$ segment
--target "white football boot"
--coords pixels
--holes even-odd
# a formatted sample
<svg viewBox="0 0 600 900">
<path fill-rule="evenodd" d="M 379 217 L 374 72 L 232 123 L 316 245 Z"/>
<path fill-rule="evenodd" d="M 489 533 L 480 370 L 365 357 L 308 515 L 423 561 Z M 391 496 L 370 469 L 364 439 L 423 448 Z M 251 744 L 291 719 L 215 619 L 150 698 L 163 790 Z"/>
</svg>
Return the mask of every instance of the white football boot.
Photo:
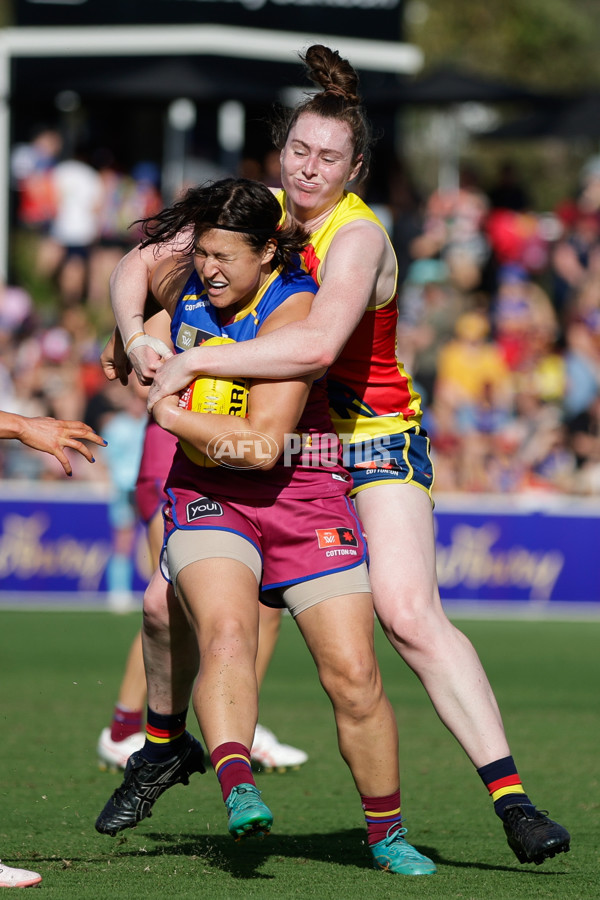
<svg viewBox="0 0 600 900">
<path fill-rule="evenodd" d="M 251 751 L 251 760 L 266 772 L 284 772 L 288 769 L 297 769 L 308 760 L 308 755 L 302 750 L 289 745 L 280 743 L 274 733 L 261 725 L 257 724 Z"/>
<path fill-rule="evenodd" d="M 9 867 L 5 865 L 0 861 L 0 887 L 12 887 L 23 888 L 35 885 L 42 881 L 42 876 L 35 872 L 22 869 Z"/>
<path fill-rule="evenodd" d="M 107 727 L 102 730 L 97 747 L 98 762 L 99 768 L 103 771 L 109 770 L 114 771 L 125 769 L 129 756 L 142 748 L 145 742 L 145 733 L 139 732 L 131 735 L 122 741 L 116 742 L 111 739 L 111 728 Z"/>
</svg>

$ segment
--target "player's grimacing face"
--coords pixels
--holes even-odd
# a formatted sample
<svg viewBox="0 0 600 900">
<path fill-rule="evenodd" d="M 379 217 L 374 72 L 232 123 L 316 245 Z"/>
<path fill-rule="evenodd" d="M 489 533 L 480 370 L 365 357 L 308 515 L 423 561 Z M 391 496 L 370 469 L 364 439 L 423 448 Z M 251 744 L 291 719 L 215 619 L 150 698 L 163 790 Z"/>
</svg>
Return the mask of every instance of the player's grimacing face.
<svg viewBox="0 0 600 900">
<path fill-rule="evenodd" d="M 200 235 L 196 241 L 194 251 L 194 266 L 202 281 L 212 305 L 222 309 L 233 307 L 242 308 L 254 295 L 268 275 L 265 266 L 271 259 L 273 254 L 272 249 L 258 253 L 251 248 L 242 234 L 216 229 L 212 229 Z"/>
<path fill-rule="evenodd" d="M 341 197 L 348 181 L 355 177 L 361 162 L 354 162 L 354 147 L 351 128 L 344 122 L 310 113 L 303 113 L 290 130 L 286 143 L 281 153 L 282 182 L 292 214 L 297 218 L 306 219 L 314 217 L 337 203 Z"/>
</svg>

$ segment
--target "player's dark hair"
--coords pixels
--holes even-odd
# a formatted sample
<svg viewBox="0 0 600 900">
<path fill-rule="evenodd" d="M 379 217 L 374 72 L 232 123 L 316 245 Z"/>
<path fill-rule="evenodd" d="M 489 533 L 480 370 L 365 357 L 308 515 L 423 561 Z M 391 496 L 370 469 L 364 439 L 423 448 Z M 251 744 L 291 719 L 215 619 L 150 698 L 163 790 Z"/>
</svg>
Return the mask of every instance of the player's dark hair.
<svg viewBox="0 0 600 900">
<path fill-rule="evenodd" d="M 358 91 L 359 80 L 358 75 L 347 59 L 341 57 L 338 52 L 319 44 L 310 46 L 304 55 L 300 54 L 300 58 L 304 64 L 308 78 L 321 88 L 320 92 L 308 97 L 294 109 L 281 111 L 272 124 L 272 139 L 277 149 L 283 149 L 291 129 L 299 118 L 304 114 L 309 113 L 343 122 L 350 128 L 353 142 L 353 165 L 361 158 L 361 166 L 355 180 L 360 181 L 364 180 L 368 174 L 373 140 L 372 130 Z"/>
<path fill-rule="evenodd" d="M 189 188 L 181 199 L 154 215 L 139 222 L 144 237 L 140 245 L 146 246 L 171 240 L 182 233 L 189 233 L 189 244 L 177 247 L 182 252 L 191 252 L 200 236 L 213 228 L 239 233 L 253 250 L 260 253 L 269 241 L 277 243 L 273 262 L 275 267 L 282 265 L 285 271 L 298 262 L 294 257 L 309 243 L 310 235 L 304 228 L 290 220 L 282 224 L 282 209 L 274 194 L 264 183 L 242 178 L 228 178 L 219 181 Z"/>
</svg>

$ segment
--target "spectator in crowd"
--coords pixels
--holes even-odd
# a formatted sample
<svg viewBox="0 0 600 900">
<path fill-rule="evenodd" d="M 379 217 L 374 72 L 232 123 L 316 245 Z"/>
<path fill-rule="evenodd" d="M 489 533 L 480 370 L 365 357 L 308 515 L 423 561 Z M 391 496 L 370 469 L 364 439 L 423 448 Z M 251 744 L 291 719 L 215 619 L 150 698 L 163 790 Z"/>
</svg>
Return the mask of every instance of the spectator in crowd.
<svg viewBox="0 0 600 900">
<path fill-rule="evenodd" d="M 462 314 L 455 323 L 455 336 L 440 351 L 438 358 L 437 377 L 435 385 L 435 401 L 453 410 L 458 431 L 473 431 L 482 426 L 484 417 L 488 422 L 492 413 L 503 419 L 508 413 L 513 398 L 508 367 L 497 344 L 490 340 L 490 325 L 489 318 L 484 310 L 478 308 Z"/>
<path fill-rule="evenodd" d="M 397 332 L 397 357 L 407 370 L 411 371 L 418 391 L 424 399 L 426 410 L 433 397 L 440 349 L 453 337 L 455 321 L 468 307 L 469 300 L 449 282 L 446 265 L 441 259 L 417 259 L 410 266 L 399 296 L 399 314 Z"/>
<path fill-rule="evenodd" d="M 109 149 L 103 148 L 93 156 L 102 182 L 102 199 L 99 214 L 99 235 L 92 248 L 89 261 L 88 302 L 99 326 L 107 331 L 113 326 L 110 314 L 109 277 L 122 255 L 139 241 L 140 235 L 136 222 L 160 210 L 163 205 L 160 189 L 160 171 L 153 162 L 143 161 L 135 164 L 130 172 L 123 170 Z"/>
<path fill-rule="evenodd" d="M 600 217 L 599 213 L 577 210 L 571 224 L 565 224 L 565 232 L 554 248 L 551 265 L 554 279 L 554 304 L 561 315 L 589 274 L 600 275 Z"/>
<path fill-rule="evenodd" d="M 112 491 L 109 507 L 109 516 L 113 538 L 113 548 L 107 570 L 108 605 L 114 612 L 127 612 L 136 607 L 133 591 L 135 534 L 138 517 L 135 499 L 135 487 L 141 458 L 147 419 L 145 391 L 132 382 L 126 386 L 116 383 L 111 384 L 106 392 L 108 396 L 108 407 L 100 419 L 100 428 L 109 443 L 105 455 Z"/>
<path fill-rule="evenodd" d="M 578 189 L 574 199 L 569 199 L 558 205 L 557 214 L 563 226 L 563 234 L 556 244 L 551 258 L 550 267 L 553 278 L 553 299 L 560 316 L 588 277 L 600 275 L 600 157 L 592 157 L 581 170 Z"/>
<path fill-rule="evenodd" d="M 495 181 L 488 191 L 488 195 L 491 207 L 497 209 L 512 210 L 519 213 L 528 211 L 531 207 L 529 193 L 521 177 L 517 166 L 513 160 L 507 160 L 502 161 L 498 169 Z"/>
<path fill-rule="evenodd" d="M 58 131 L 52 128 L 41 127 L 34 134 L 31 142 L 19 144 L 14 147 L 11 157 L 11 173 L 18 197 L 17 218 L 20 224 L 35 231 L 46 233 L 56 213 L 56 200 L 52 172 L 60 156 L 62 148 L 62 139 Z"/>
<path fill-rule="evenodd" d="M 575 467 L 574 481 L 572 488 L 575 493 L 586 495 L 600 495 L 600 394 L 596 394 L 594 399 L 585 410 L 570 420 L 567 426 L 575 460 Z"/>
<path fill-rule="evenodd" d="M 475 290 L 480 286 L 485 268 L 489 260 L 490 250 L 484 227 L 489 208 L 489 201 L 479 182 L 478 174 L 472 167 L 464 165 L 460 170 L 458 187 L 436 190 L 429 197 L 426 206 L 426 220 L 425 231 L 440 241 L 440 254 L 448 267 L 450 279 L 458 288 L 468 292 Z"/>
<path fill-rule="evenodd" d="M 565 369 L 565 393 L 563 405 L 565 417 L 568 422 L 586 413 L 593 406 L 600 393 L 600 328 L 592 329 L 585 320 L 574 320 L 567 325 L 566 334 Z"/>
<path fill-rule="evenodd" d="M 530 386 L 533 380 L 543 401 L 561 404 L 564 394 L 564 366 L 561 353 L 556 349 L 559 336 L 559 322 L 549 297 L 541 287 L 533 281 L 521 266 L 505 266 L 500 270 L 497 290 L 491 307 L 491 322 L 494 329 L 495 339 L 512 374 L 514 390 Z"/>
<path fill-rule="evenodd" d="M 50 227 L 50 235 L 54 242 L 55 257 L 52 273 L 57 279 L 62 305 L 66 307 L 82 303 L 87 295 L 90 254 L 99 237 L 100 229 L 100 216 L 103 198 L 103 184 L 98 171 L 89 163 L 89 152 L 82 146 L 73 156 L 58 162 L 52 171 L 56 202 L 56 212 Z"/>
<path fill-rule="evenodd" d="M 413 261 L 423 257 L 430 257 L 438 253 L 440 247 L 439 243 L 429 244 L 424 235 L 424 198 L 418 190 L 410 176 L 406 165 L 399 161 L 392 166 L 389 176 L 389 212 L 391 220 L 390 236 L 398 260 L 398 282 L 400 286 L 407 277 Z"/>
<path fill-rule="evenodd" d="M 21 288 L 10 285 L 0 286 L 0 384 L 2 388 L 4 410 L 27 417 L 53 417 L 66 420 L 84 419 L 86 399 L 94 391 L 102 376 L 98 361 L 99 348 L 97 339 L 82 310 L 67 310 L 45 324 L 31 296 Z M 52 459 L 44 455 L 35 454 L 26 447 L 17 448 L 9 442 L 0 446 L 0 474 L 6 478 L 54 479 L 60 475 L 60 471 Z M 75 477 L 90 478 L 89 469 L 74 459 Z M 98 466 L 93 477 L 98 478 Z"/>
</svg>

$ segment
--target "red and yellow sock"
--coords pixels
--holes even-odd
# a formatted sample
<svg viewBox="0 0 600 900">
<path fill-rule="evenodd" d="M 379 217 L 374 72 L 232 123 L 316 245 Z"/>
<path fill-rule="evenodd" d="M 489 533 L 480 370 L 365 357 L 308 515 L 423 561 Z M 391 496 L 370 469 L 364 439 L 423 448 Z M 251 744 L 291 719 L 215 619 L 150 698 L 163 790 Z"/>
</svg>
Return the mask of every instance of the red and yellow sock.
<svg viewBox="0 0 600 900">
<path fill-rule="evenodd" d="M 148 706 L 146 728 L 146 740 L 141 752 L 145 759 L 152 762 L 159 762 L 168 757 L 172 756 L 177 749 L 177 744 L 182 738 L 185 732 L 186 725 L 187 709 L 178 714 L 168 715 L 157 714 Z"/>
<path fill-rule="evenodd" d="M 367 826 L 368 842 L 370 846 L 384 839 L 387 835 L 390 828 L 396 824 L 400 828 L 402 820 L 401 815 L 400 792 L 399 790 L 389 795 L 381 797 L 368 797 L 361 794 L 361 802 Z"/>
<path fill-rule="evenodd" d="M 217 747 L 210 755 L 212 764 L 220 784 L 224 801 L 227 799 L 234 786 L 247 783 L 255 785 L 255 781 L 252 773 L 249 749 L 240 743 L 234 742 L 225 742 Z"/>
<path fill-rule="evenodd" d="M 533 805 L 525 791 L 518 773 L 512 755 L 495 761 L 476 770 L 486 786 L 493 801 L 496 814 L 502 819 L 507 808 L 516 805 Z"/>
</svg>

